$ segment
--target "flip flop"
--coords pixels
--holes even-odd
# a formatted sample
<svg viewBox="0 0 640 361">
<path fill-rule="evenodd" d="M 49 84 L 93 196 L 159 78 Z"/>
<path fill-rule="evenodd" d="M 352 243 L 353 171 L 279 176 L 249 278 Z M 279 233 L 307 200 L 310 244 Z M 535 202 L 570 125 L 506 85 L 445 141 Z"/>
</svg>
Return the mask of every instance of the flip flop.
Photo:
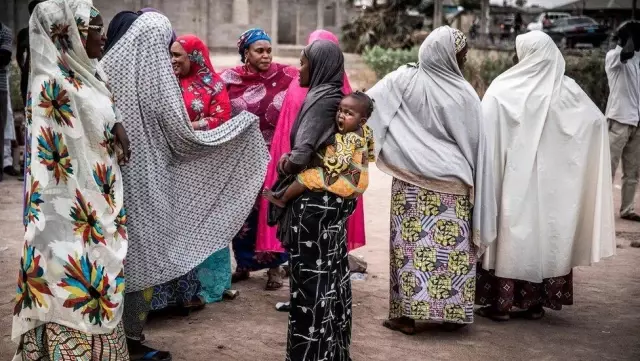
<svg viewBox="0 0 640 361">
<path fill-rule="evenodd" d="M 482 317 L 488 318 L 494 321 L 499 322 L 504 322 L 509 321 L 510 317 L 509 313 L 505 314 L 498 314 L 493 310 L 492 306 L 487 306 L 480 308 L 475 311 L 476 314 Z"/>
<path fill-rule="evenodd" d="M 147 346 L 142 345 L 140 341 L 129 340 L 127 341 L 130 354 L 130 361 L 172 361 L 172 357 L 169 352 L 157 350 Z"/>
<path fill-rule="evenodd" d="M 171 355 L 167 352 L 159 351 L 155 350 L 147 353 L 142 356 L 142 358 L 134 359 L 131 360 L 134 361 L 148 361 L 146 360 L 153 361 L 172 361 L 172 359 Z M 164 358 L 160 355 L 164 353 Z"/>
<path fill-rule="evenodd" d="M 632 214 L 628 214 L 620 217 L 623 219 L 636 222 L 640 222 L 640 215 L 634 213 L 630 213 Z"/>
<path fill-rule="evenodd" d="M 452 323 L 446 322 L 444 323 L 442 323 L 441 326 L 442 330 L 448 332 L 454 332 L 466 327 L 468 325 L 466 324 Z"/>
<path fill-rule="evenodd" d="M 529 320 L 537 320 L 541 319 L 545 316 L 546 312 L 543 308 L 539 308 L 534 310 L 530 309 L 514 312 L 514 317 L 523 318 Z"/>
<path fill-rule="evenodd" d="M 383 323 L 383 327 L 390 329 L 390 330 L 400 332 L 407 336 L 415 335 L 416 331 L 415 326 L 411 327 L 411 326 L 404 328 L 402 327 L 390 320 L 385 320 Z"/>
<path fill-rule="evenodd" d="M 270 291 L 278 290 L 279 289 L 283 287 L 283 283 L 281 282 L 270 280 L 268 280 L 265 287 L 265 290 Z"/>
<path fill-rule="evenodd" d="M 290 302 L 278 302 L 275 307 L 277 311 L 284 312 L 290 312 L 291 308 Z"/>
</svg>

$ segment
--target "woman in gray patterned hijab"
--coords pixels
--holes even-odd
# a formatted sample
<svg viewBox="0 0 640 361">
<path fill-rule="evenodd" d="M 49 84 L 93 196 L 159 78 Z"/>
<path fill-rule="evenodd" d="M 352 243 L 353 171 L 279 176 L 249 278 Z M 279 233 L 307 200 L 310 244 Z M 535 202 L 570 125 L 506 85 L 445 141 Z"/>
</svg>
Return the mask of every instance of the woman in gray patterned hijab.
<svg viewBox="0 0 640 361">
<path fill-rule="evenodd" d="M 111 81 L 115 98 L 136 152 L 129 165 L 123 173 L 124 201 L 128 211 L 128 232 L 130 240 L 125 271 L 126 287 L 124 325 L 133 360 L 146 354 L 154 360 L 170 359 L 168 353 L 155 353 L 141 344 L 143 322 L 150 307 L 150 295 L 154 286 L 162 284 L 188 273 L 217 251 L 227 247 L 246 219 L 261 188 L 268 160 L 268 153 L 255 116 L 246 112 L 239 114 L 215 129 L 207 131 L 194 131 L 189 122 L 182 95 L 171 65 L 168 44 L 172 36 L 171 25 L 166 17 L 157 13 L 145 13 L 139 17 L 101 61 Z"/>
</svg>

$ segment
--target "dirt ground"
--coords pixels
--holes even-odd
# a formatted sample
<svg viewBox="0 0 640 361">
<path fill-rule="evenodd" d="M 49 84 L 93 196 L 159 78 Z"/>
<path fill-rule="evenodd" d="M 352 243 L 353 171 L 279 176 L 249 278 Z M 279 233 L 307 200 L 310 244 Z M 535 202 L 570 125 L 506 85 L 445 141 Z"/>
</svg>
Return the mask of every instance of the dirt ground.
<svg viewBox="0 0 640 361">
<path fill-rule="evenodd" d="M 507 360 L 583 361 L 588 360 L 640 360 L 640 250 L 629 247 L 630 240 L 640 239 L 640 225 L 618 220 L 618 255 L 594 266 L 575 269 L 575 305 L 558 312 L 548 311 L 547 316 L 539 321 L 514 320 L 498 324 L 480 317 L 469 327 L 456 333 L 443 333 L 429 328 L 414 337 L 388 331 L 380 325 L 388 313 L 389 256 L 388 233 L 390 178 L 374 168 L 371 173 L 371 183 L 365 199 L 368 245 L 354 252 L 370 263 L 366 280 L 353 282 L 354 297 L 352 355 L 354 361 L 397 360 L 409 361 L 436 360 L 484 361 Z M 210 305 L 204 310 L 187 317 L 155 320 L 149 324 L 146 333 L 148 345 L 172 351 L 176 361 L 283 361 L 286 346 L 287 314 L 274 311 L 274 303 L 288 299 L 287 287 L 275 292 L 263 291 L 266 280 L 265 272 L 255 272 L 251 279 L 233 286 L 241 293 L 235 300 Z M 0 186 L 0 309 L 0 360 L 9 360 L 17 346 L 10 341 L 12 310 L 17 268 L 22 241 L 21 211 L 22 203 L 22 187 L 20 182 L 9 177 Z M 371 75 L 357 65 L 348 68 L 355 89 L 371 85 Z M 238 59 L 217 57 L 212 57 L 218 69 L 232 65 Z M 620 191 L 618 179 L 615 191 L 617 205 Z M 295 64 L 296 59 L 286 59 L 288 63 Z M 636 203 L 640 206 L 640 195 Z"/>
<path fill-rule="evenodd" d="M 429 329 L 415 336 L 407 336 L 389 331 L 380 325 L 388 312 L 388 221 L 390 178 L 373 168 L 370 187 L 365 198 L 368 245 L 354 252 L 369 262 L 369 272 L 365 281 L 353 281 L 354 299 L 354 316 L 352 353 L 354 361 L 377 360 L 462 360 L 577 360 L 640 360 L 640 273 L 638 269 L 640 249 L 629 248 L 630 240 L 639 238 L 640 225 L 619 221 L 619 255 L 594 266 L 575 269 L 575 305 L 558 312 L 549 311 L 544 319 L 537 321 L 514 320 L 501 324 L 479 318 L 467 329 L 454 333 L 444 333 Z M 255 272 L 250 280 L 234 285 L 241 295 L 234 300 L 213 304 L 189 317 L 153 320 L 146 331 L 148 344 L 173 351 L 174 360 L 187 361 L 270 361 L 283 360 L 286 343 L 287 314 L 274 311 L 274 304 L 288 298 L 287 287 L 275 292 L 263 291 L 266 280 L 265 272 Z M 9 360 L 15 349 L 10 337 L 15 279 L 21 245 L 21 183 L 10 178 L 0 184 L 0 275 L 0 360 Z"/>
</svg>

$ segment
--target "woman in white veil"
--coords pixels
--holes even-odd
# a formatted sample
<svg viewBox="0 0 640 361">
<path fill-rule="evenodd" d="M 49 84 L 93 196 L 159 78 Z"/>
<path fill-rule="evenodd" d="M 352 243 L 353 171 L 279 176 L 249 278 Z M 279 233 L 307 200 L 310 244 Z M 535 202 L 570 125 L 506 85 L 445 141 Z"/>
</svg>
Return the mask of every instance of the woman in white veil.
<svg viewBox="0 0 640 361">
<path fill-rule="evenodd" d="M 485 306 L 477 313 L 500 322 L 508 320 L 513 307 L 525 310 L 525 318 L 538 319 L 544 315 L 544 307 L 558 310 L 573 303 L 572 267 L 592 264 L 615 253 L 615 239 L 608 139 L 605 117 L 582 89 L 571 79 L 565 76 L 565 60 L 552 39 L 541 31 L 535 31 L 516 37 L 517 64 L 493 81 L 482 101 L 484 120 L 495 143 L 495 177 L 499 212 L 497 241 L 486 252 L 478 273 L 476 302 Z"/>
</svg>

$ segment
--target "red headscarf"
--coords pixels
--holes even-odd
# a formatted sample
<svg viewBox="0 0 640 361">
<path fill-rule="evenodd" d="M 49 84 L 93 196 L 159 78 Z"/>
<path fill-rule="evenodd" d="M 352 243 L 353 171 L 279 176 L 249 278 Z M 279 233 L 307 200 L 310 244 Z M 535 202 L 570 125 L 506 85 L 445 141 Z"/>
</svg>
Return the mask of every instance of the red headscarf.
<svg viewBox="0 0 640 361">
<path fill-rule="evenodd" d="M 175 40 L 183 47 L 187 54 L 190 62 L 190 70 L 188 74 L 179 78 L 185 104 L 189 117 L 191 121 L 206 120 L 209 130 L 215 128 L 228 120 L 231 116 L 231 108 L 228 94 L 223 82 L 215 71 L 210 60 L 208 48 L 201 39 L 194 35 L 184 35 L 179 37 Z"/>
</svg>

